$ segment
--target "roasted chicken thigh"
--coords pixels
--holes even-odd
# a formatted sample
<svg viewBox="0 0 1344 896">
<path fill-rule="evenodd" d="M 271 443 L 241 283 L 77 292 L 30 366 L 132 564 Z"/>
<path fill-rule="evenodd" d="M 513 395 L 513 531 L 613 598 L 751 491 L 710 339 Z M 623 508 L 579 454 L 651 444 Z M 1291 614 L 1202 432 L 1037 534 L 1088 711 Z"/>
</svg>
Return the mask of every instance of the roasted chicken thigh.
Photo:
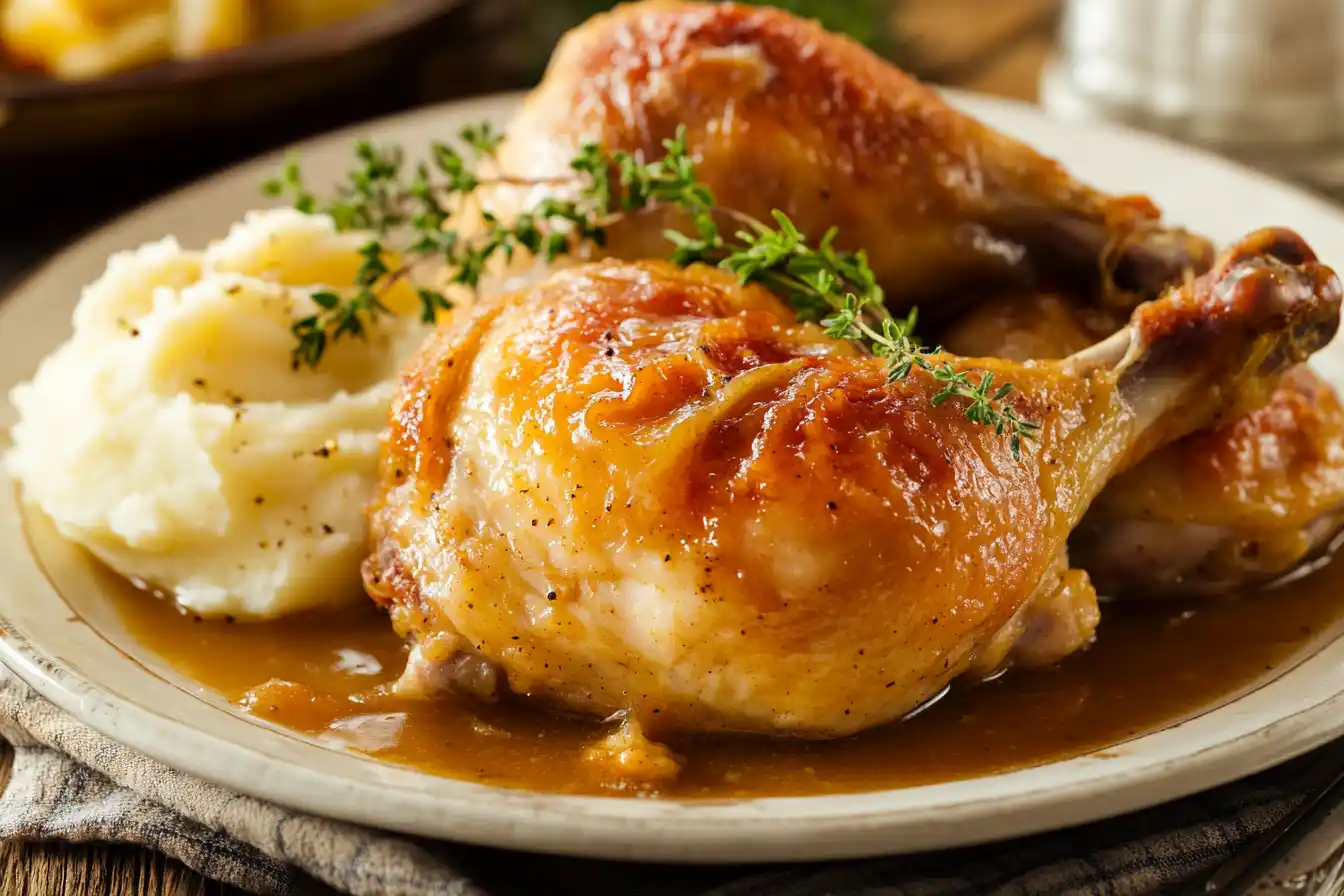
<svg viewBox="0 0 1344 896">
<path fill-rule="evenodd" d="M 1107 485 L 1069 542 L 1072 561 L 1087 570 L 1102 594 L 1163 596 L 1216 594 L 1271 581 L 1290 572 L 1327 546 L 1344 526 L 1344 411 L 1333 389 L 1304 365 L 1285 376 L 1266 404 L 1218 426 L 1192 434 L 1155 453 Z M 947 349 L 964 354 L 988 354 L 1019 361 L 1064 357 L 1109 334 L 1118 324 L 1112 314 L 1058 294 L 1038 293 L 983 303 L 942 334 Z"/>
<path fill-rule="evenodd" d="M 1291 572 L 1329 547 L 1344 526 L 1344 411 L 1333 389 L 1304 366 L 1289 372 L 1266 405 L 1232 422 L 1184 438 L 1111 481 L 1070 541 L 1071 557 L 1095 576 L 1104 593 L 1129 596 L 1212 595 L 1270 582 Z"/>
<path fill-rule="evenodd" d="M 774 8 L 645 0 L 593 18 L 563 38 L 541 83 L 509 128 L 498 166 L 514 178 L 545 179 L 567 173 L 570 161 L 585 141 L 652 159 L 663 154 L 663 144 L 682 125 L 700 177 L 723 205 L 767 221 L 776 208 L 791 216 L 802 231 L 818 239 L 831 225 L 840 228 L 839 248 L 865 248 L 893 307 L 903 307 L 931 295 L 958 299 L 973 282 L 1029 279 L 1043 272 L 1095 285 L 1130 306 L 1135 298 L 1154 297 L 1167 283 L 1207 268 L 1213 253 L 1207 240 L 1162 226 L 1158 210 L 1145 198 L 1108 196 L 1076 180 L 1057 162 L 953 109 L 934 92 L 850 40 Z M 684 225 L 674 213 L 662 212 L 633 216 L 611 227 L 602 254 L 634 260 L 667 256 L 664 228 Z M 566 198 L 572 188 L 549 182 L 533 187 L 506 187 L 484 194 L 484 205 L 505 220 L 547 198 Z M 955 308 L 955 301 L 925 307 L 926 315 Z"/>
<path fill-rule="evenodd" d="M 1340 284 L 1298 239 L 1254 236 L 1225 253 L 1211 272 L 1138 309 L 1128 327 L 1102 343 L 1057 364 L 937 357 L 1017 385 L 1010 398 L 1021 417 L 1040 422 L 1039 438 L 1015 458 L 1007 438 L 967 419 L 962 399 L 933 403 L 941 385 L 920 371 L 890 382 L 883 361 L 803 323 L 775 295 L 712 268 L 611 261 L 572 268 L 528 289 L 488 299 L 443 324 L 408 368 L 394 402 L 381 492 L 370 512 L 375 548 L 364 569 L 368 588 L 414 645 L 406 690 L 447 682 L 485 696 L 504 689 L 589 715 L 621 713 L 656 732 L 727 730 L 831 738 L 900 718 L 964 672 L 983 673 L 1005 661 L 1048 662 L 1087 642 L 1098 616 L 1088 579 L 1064 563 L 1066 539 L 1105 482 L 1152 450 L 1220 417 L 1327 341 L 1339 322 Z M 628 762 L 632 750 L 624 740 L 610 748 Z"/>
</svg>

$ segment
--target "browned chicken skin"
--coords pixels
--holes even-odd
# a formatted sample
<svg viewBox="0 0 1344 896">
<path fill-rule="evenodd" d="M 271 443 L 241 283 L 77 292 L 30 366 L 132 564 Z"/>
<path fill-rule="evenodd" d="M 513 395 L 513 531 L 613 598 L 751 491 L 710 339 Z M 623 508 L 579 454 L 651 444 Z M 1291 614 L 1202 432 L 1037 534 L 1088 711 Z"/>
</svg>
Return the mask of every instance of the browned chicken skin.
<svg viewBox="0 0 1344 896">
<path fill-rule="evenodd" d="M 582 142 L 599 141 L 610 149 L 660 157 L 663 142 L 684 124 L 699 176 L 725 205 L 768 221 L 772 209 L 784 210 L 814 240 L 832 226 L 840 228 L 840 248 L 865 248 L 894 308 L 930 295 L 959 296 L 970 283 L 1007 279 L 1022 281 L 1045 271 L 1094 284 L 1102 272 L 1105 289 L 1151 297 L 1186 273 L 1205 270 L 1213 254 L 1207 240 L 1161 227 L 1158 210 L 1144 197 L 1109 197 L 1075 180 L 1058 163 L 952 109 L 936 93 L 851 41 L 779 10 L 730 4 L 701 4 L 647 0 L 595 17 L 563 38 L 545 76 L 511 126 L 500 156 L 502 170 L 523 178 L 562 175 Z M 661 232 L 672 220 L 662 213 L 637 217 L 613 228 L 604 254 L 629 259 L 664 257 L 669 248 Z M 484 201 L 505 218 L 559 188 L 504 188 Z M 941 302 L 924 313 L 953 307 Z"/>
<path fill-rule="evenodd" d="M 394 403 L 381 493 L 370 513 L 376 548 L 365 567 L 368 588 L 416 645 L 407 683 L 433 682 L 435 670 L 448 670 L 480 693 L 502 688 L 588 714 L 627 713 L 633 725 L 594 754 L 654 774 L 675 766 L 675 758 L 649 750 L 637 730 L 733 730 L 832 738 L 899 718 L 967 671 L 983 673 L 1019 647 L 1021 661 L 1050 661 L 1086 642 L 1096 621 L 1095 597 L 1086 578 L 1063 563 L 1065 540 L 1107 480 L 1151 450 L 1210 422 L 1327 341 L 1339 323 L 1339 282 L 1296 240 L 1255 236 L 1222 257 L 1212 272 L 1139 309 L 1130 327 L 1063 362 L 1031 364 L 946 357 L 954 366 L 982 368 L 1018 386 L 1011 399 L 1021 416 L 1041 422 L 1040 439 L 1017 460 L 994 429 L 969 422 L 959 399 L 932 406 L 939 385 L 923 373 L 889 383 L 881 361 L 802 323 L 771 293 L 709 268 L 605 261 L 559 273 L 543 284 L 487 301 L 441 326 L 406 372 Z"/>
<path fill-rule="evenodd" d="M 1230 423 L 1186 438 L 1154 455 L 1112 482 L 1097 500 L 1070 542 L 1072 559 L 1094 574 L 1105 593 L 1150 596 L 1217 594 L 1273 581 L 1288 574 L 1332 544 L 1344 524 L 1344 411 L 1333 389 L 1303 366 L 1287 375 L 1267 405 Z"/>
<path fill-rule="evenodd" d="M 1102 594 L 1149 596 L 1215 594 L 1276 579 L 1290 572 L 1330 543 L 1344 525 L 1344 410 L 1333 390 L 1304 366 L 1290 372 L 1264 405 L 1221 426 L 1195 433 L 1157 452 L 1107 485 L 1070 541 L 1071 560 L 1088 571 Z M 1117 326 L 1114 316 L 1057 294 L 1037 293 L 981 305 L 943 333 L 943 340 L 949 350 L 969 354 L 991 354 L 1015 360 L 1058 358 L 1079 351 Z"/>
</svg>

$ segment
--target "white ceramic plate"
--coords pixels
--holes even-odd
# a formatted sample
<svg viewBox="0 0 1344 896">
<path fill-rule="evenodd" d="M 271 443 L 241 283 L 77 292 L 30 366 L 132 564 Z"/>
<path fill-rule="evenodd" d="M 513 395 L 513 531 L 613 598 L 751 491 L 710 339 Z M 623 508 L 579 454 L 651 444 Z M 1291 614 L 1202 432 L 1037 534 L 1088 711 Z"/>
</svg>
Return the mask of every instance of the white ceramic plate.
<svg viewBox="0 0 1344 896">
<path fill-rule="evenodd" d="M 1344 640 L 1327 635 L 1271 680 L 1203 716 L 1091 756 L 979 779 L 859 795 L 702 802 L 538 795 L 439 778 L 323 747 L 292 733 L 239 716 L 134 646 L 99 596 L 84 555 L 62 544 L 39 520 L 32 528 L 47 570 L 45 575 L 24 540 L 23 515 L 11 501 L 0 502 L 0 659 L 53 702 L 105 734 L 181 770 L 249 794 L 326 816 L 424 835 L 514 848 L 601 857 L 704 862 L 847 857 L 948 847 L 1076 824 L 1158 803 L 1252 773 L 1344 733 Z M 1261 225 L 1284 224 L 1298 228 L 1325 259 L 1344 265 L 1344 214 L 1325 203 L 1242 169 L 1169 143 L 1117 129 L 1053 123 L 1032 107 L 961 95 L 955 99 L 968 110 L 1067 162 L 1079 175 L 1112 190 L 1150 193 L 1176 220 L 1225 242 Z M 150 204 L 76 243 L 28 279 L 0 308 L 0 392 L 29 375 L 41 356 L 65 338 L 81 285 L 100 274 L 108 254 L 172 233 L 191 246 L 215 237 L 257 201 L 257 183 L 278 164 L 279 156 L 257 160 Z M 486 116 L 503 126 L 516 99 L 507 97 L 427 109 L 321 138 L 300 147 L 311 181 L 319 184 L 344 172 L 356 135 L 418 145 Z M 1344 348 L 1336 344 L 1319 365 L 1338 386 L 1344 385 Z M 0 426 L 7 430 L 14 411 L 4 402 Z M 0 473 L 0 493 L 13 490 Z"/>
</svg>

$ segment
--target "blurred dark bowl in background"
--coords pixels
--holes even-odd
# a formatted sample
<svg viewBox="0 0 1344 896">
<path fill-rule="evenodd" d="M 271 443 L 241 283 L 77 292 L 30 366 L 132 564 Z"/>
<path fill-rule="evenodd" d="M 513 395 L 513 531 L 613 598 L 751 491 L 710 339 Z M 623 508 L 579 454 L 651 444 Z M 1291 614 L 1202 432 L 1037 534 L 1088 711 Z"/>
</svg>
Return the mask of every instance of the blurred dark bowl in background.
<svg viewBox="0 0 1344 896">
<path fill-rule="evenodd" d="M 30 72 L 0 69 L 0 215 L 23 211 L 28 224 L 70 230 L 70 215 L 82 225 L 122 206 L 217 167 L 307 135 L 423 103 L 520 86 L 529 75 L 509 65 L 508 42 L 527 0 L 395 0 L 364 15 L 308 32 L 271 38 L 196 61 L 163 63 L 103 79 L 70 84 Z M 10 232 L 10 222 L 0 224 L 0 237 Z"/>
<path fill-rule="evenodd" d="M 100 79 L 73 82 L 63 81 L 30 71 L 0 69 L 0 107 L 5 111 L 0 130 L 0 159 L 35 153 L 101 146 L 242 122 L 373 77 L 425 41 L 432 31 L 450 26 L 454 17 L 462 27 L 464 0 L 395 0 L 368 13 L 318 29 L 260 40 L 238 48 L 189 61 L 165 62 Z"/>
</svg>

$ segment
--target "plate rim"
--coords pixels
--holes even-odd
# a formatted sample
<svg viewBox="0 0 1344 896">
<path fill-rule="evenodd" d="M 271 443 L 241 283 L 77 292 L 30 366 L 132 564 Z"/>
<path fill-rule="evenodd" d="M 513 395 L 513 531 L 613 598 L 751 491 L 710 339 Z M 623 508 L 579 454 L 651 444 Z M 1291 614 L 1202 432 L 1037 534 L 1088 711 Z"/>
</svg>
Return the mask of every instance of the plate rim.
<svg viewBox="0 0 1344 896">
<path fill-rule="evenodd" d="M 1048 783 L 998 799 L 989 828 L 973 826 L 986 821 L 986 800 L 927 802 L 917 809 L 881 807 L 882 797 L 948 788 L 943 784 L 868 793 L 723 801 L 632 800 L 625 798 L 544 794 L 423 775 L 462 796 L 441 805 L 463 824 L 451 838 L 476 844 L 579 856 L 706 863 L 849 858 L 967 845 L 1075 825 L 1155 805 L 1239 778 L 1306 752 L 1344 732 L 1344 712 L 1344 680 L 1333 693 L 1238 738 L 1118 773 L 1101 773 L 1064 795 Z M 265 774 L 278 761 L 261 751 L 197 730 L 184 721 L 156 713 L 37 650 L 29 633 L 11 619 L 0 618 L 0 660 L 39 694 L 95 730 L 173 768 L 230 789 L 322 816 L 432 837 L 446 836 L 441 816 L 399 817 L 375 806 L 356 818 L 337 810 L 314 784 L 332 785 L 332 778 Z M 246 170 L 280 159 L 286 152 L 346 141 L 362 133 L 444 116 L 478 116 L 519 100 L 513 92 L 439 104 L 356 124 L 241 162 L 151 199 L 81 234 L 14 279 L 0 300 L 0 324 L 8 317 L 9 298 L 26 293 L 69 255 L 88 250 L 89 242 L 157 206 L 179 202 L 211 182 L 236 180 Z M 1163 147 L 1202 165 L 1212 164 L 1287 192 L 1344 225 L 1344 212 L 1317 196 L 1208 153 L 1122 127 L 1087 125 L 1086 129 L 1108 131 Z M 1028 104 L 948 90 L 948 95 L 978 109 L 1004 107 L 1045 119 L 1044 113 Z M 940 815 L 922 822 L 930 831 L 895 843 L 885 838 L 894 826 L 908 836 L 912 812 Z M 257 773 L 223 775 L 215 770 L 233 764 L 205 758 L 222 750 Z M 994 776 L 999 780 L 1071 763 L 1110 761 L 1086 756 Z M 0 513 L 0 538 L 8 538 L 18 507 L 13 503 Z M 1234 707 L 1236 702 L 1163 730 L 1174 731 Z M 1251 763 L 1245 761 L 1253 740 L 1270 742 Z M 26 545 L 23 556 L 60 598 Z M 797 810 L 838 802 L 833 812 L 817 814 Z M 0 586 L 8 590 L 16 572 L 0 571 Z M 1318 657 L 1341 642 L 1322 645 Z M 0 486 L 10 486 L 8 475 L 0 473 Z M 743 813 L 743 806 L 757 807 L 759 814 Z"/>
<path fill-rule="evenodd" d="M 403 772 L 461 791 L 454 801 L 433 797 L 433 811 L 403 816 L 405 801 L 365 804 L 357 818 L 320 790 L 333 784 L 350 796 L 370 796 L 370 785 L 331 777 L 274 758 L 251 747 L 199 731 L 186 722 L 154 711 L 94 682 L 34 648 L 21 628 L 0 616 L 0 663 L 52 704 L 93 730 L 178 772 L 239 793 L 321 818 L 390 831 L 483 846 L 574 857 L 705 865 L 856 859 L 977 845 L 1069 828 L 1164 804 L 1248 776 L 1304 754 L 1337 738 L 1340 729 L 1320 722 L 1344 711 L 1344 690 L 1232 740 L 1115 775 L 1098 776 L 1065 795 L 1047 781 L 1028 790 L 992 800 L 928 802 L 916 808 L 855 807 L 853 803 L 879 800 L 885 795 L 942 789 L 942 784 L 883 791 L 820 796 L 686 801 L 541 793 L 435 776 L 409 769 Z M 990 777 L 1003 778 L 1081 762 L 1108 763 L 1107 758 L 1091 754 Z M 1277 749 L 1246 765 L 1246 741 L 1280 741 Z M 846 804 L 818 814 L 789 813 L 825 802 Z M 940 815 L 919 820 L 925 832 L 910 838 L 911 814 Z M 262 727 L 188 695 L 242 725 Z M 1171 733 L 1233 704 L 1162 730 Z M 445 835 L 444 813 L 462 826 Z M 755 807 L 761 814 L 723 813 L 737 807 Z M 886 839 L 893 828 L 907 837 L 897 843 Z M 973 829 L 972 823 L 993 820 L 993 828 Z M 177 686 L 144 669 L 167 688 Z M 658 806 L 656 813 L 623 811 Z M 954 784 L 977 784 L 986 778 L 971 778 Z M 387 766 L 362 755 L 357 761 Z M 274 731 L 274 735 L 294 739 L 292 732 Z M 1184 768 L 1197 758 L 1204 760 L 1192 770 Z M 123 727 L 139 729 L 127 737 Z"/>
</svg>

